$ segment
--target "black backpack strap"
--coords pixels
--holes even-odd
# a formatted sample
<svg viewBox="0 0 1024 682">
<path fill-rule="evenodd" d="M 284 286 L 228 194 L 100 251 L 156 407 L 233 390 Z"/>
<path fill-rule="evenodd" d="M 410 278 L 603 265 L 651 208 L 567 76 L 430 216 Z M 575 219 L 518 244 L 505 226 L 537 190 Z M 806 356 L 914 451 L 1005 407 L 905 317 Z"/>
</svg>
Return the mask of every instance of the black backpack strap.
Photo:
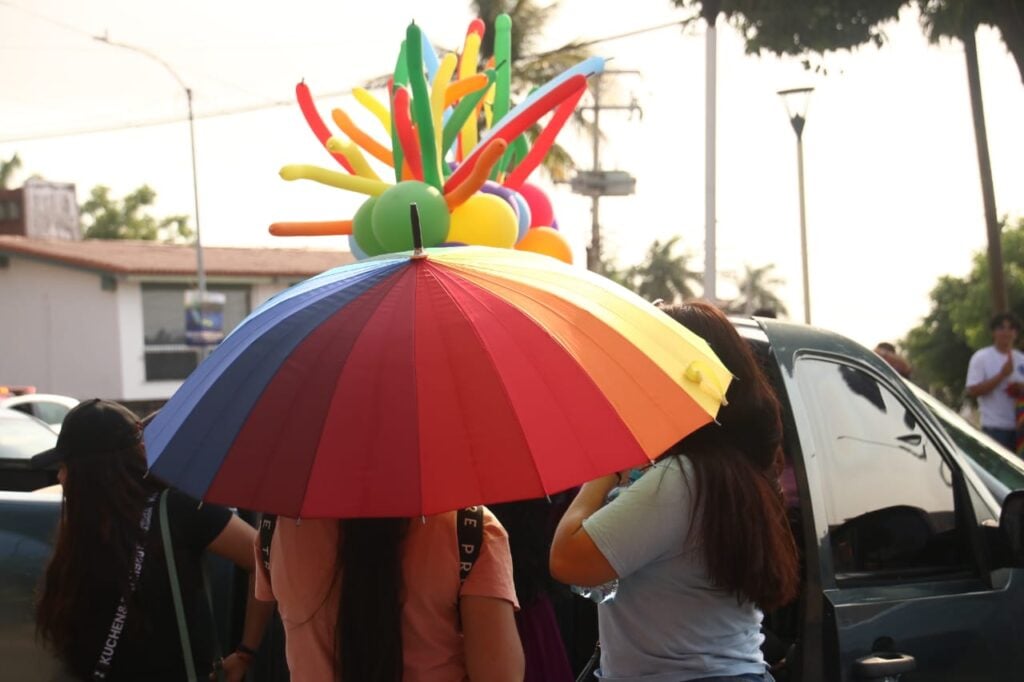
<svg viewBox="0 0 1024 682">
<path fill-rule="evenodd" d="M 277 521 L 277 516 L 273 514 L 263 514 L 260 519 L 259 530 L 260 553 L 264 567 L 269 575 L 270 567 L 270 552 L 272 540 Z"/>
<path fill-rule="evenodd" d="M 464 509 L 460 509 L 457 513 L 457 536 L 459 548 L 460 565 L 459 569 L 460 583 L 464 583 L 480 553 L 483 540 L 483 526 L 484 520 L 483 507 L 478 505 Z"/>
</svg>

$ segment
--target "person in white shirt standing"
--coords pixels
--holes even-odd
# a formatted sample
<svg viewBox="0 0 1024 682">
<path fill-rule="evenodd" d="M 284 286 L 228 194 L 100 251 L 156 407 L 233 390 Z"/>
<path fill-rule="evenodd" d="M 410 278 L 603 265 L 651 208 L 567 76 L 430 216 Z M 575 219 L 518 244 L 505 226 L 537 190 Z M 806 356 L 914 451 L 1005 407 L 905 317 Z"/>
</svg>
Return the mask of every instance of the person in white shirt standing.
<svg viewBox="0 0 1024 682">
<path fill-rule="evenodd" d="M 1024 392 L 1024 353 L 1014 348 L 1022 325 L 1017 317 L 1010 313 L 998 313 L 991 318 L 989 326 L 993 339 L 993 344 L 975 352 L 970 360 L 966 380 L 966 393 L 978 399 L 982 430 L 1010 450 L 1015 451 L 1016 431 L 1015 396 Z"/>
</svg>

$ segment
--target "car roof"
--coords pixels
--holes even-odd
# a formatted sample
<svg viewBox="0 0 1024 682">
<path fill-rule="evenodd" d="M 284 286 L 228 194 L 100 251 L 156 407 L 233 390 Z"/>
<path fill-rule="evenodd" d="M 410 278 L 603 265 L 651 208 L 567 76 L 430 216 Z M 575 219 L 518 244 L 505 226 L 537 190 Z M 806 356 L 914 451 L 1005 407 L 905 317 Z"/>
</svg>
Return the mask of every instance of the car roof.
<svg viewBox="0 0 1024 682">
<path fill-rule="evenodd" d="M 871 350 L 852 340 L 837 333 L 817 327 L 765 318 L 746 318 L 744 326 L 755 325 L 761 329 L 765 341 L 769 343 L 780 365 L 788 372 L 792 372 L 796 358 L 802 353 L 809 351 L 819 355 L 829 355 L 838 356 L 848 361 L 852 360 L 868 365 L 875 370 L 890 376 L 898 377 L 895 371 L 879 356 Z M 733 322 L 744 333 L 739 325 L 743 320 L 738 319 Z"/>
<path fill-rule="evenodd" d="M 68 396 L 56 394 L 40 393 L 32 393 L 2 398 L 0 398 L 0 406 L 8 406 L 12 405 L 36 402 L 56 402 L 65 405 L 70 408 L 76 405 L 80 402 L 78 399 Z"/>
</svg>

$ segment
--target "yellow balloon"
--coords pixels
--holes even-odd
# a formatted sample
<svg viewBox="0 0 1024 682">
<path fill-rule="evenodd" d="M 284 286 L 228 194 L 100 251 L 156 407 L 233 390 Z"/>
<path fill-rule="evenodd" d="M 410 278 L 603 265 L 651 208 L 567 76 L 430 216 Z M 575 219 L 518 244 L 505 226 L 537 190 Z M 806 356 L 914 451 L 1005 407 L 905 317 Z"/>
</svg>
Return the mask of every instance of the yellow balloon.
<svg viewBox="0 0 1024 682">
<path fill-rule="evenodd" d="M 524 237 L 515 245 L 515 249 L 547 255 L 563 261 L 569 264 L 573 262 L 572 250 L 569 244 L 562 234 L 554 228 L 542 226 L 529 229 Z"/>
<path fill-rule="evenodd" d="M 478 192 L 452 211 L 447 241 L 504 248 L 512 248 L 518 236 L 518 219 L 510 205 L 503 199 L 494 195 Z"/>
</svg>

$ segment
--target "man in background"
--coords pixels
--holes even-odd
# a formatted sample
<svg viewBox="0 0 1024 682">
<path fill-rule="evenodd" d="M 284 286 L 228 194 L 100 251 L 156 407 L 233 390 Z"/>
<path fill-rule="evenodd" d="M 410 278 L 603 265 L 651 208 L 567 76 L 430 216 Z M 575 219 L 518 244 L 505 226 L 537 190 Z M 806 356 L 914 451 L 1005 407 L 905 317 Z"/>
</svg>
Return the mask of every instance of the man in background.
<svg viewBox="0 0 1024 682">
<path fill-rule="evenodd" d="M 885 360 L 898 373 L 905 378 L 909 379 L 911 375 L 911 368 L 908 362 L 902 357 L 898 353 L 894 345 L 888 342 L 881 342 L 874 348 L 874 352 Z"/>
<path fill-rule="evenodd" d="M 1015 451 L 1016 431 L 1016 397 L 1024 394 L 1024 353 L 1014 348 L 1021 328 L 1020 320 L 1009 313 L 998 313 L 991 318 L 989 326 L 993 339 L 993 344 L 975 352 L 970 360 L 966 380 L 966 393 L 978 400 L 982 430 L 1009 450 Z"/>
</svg>

